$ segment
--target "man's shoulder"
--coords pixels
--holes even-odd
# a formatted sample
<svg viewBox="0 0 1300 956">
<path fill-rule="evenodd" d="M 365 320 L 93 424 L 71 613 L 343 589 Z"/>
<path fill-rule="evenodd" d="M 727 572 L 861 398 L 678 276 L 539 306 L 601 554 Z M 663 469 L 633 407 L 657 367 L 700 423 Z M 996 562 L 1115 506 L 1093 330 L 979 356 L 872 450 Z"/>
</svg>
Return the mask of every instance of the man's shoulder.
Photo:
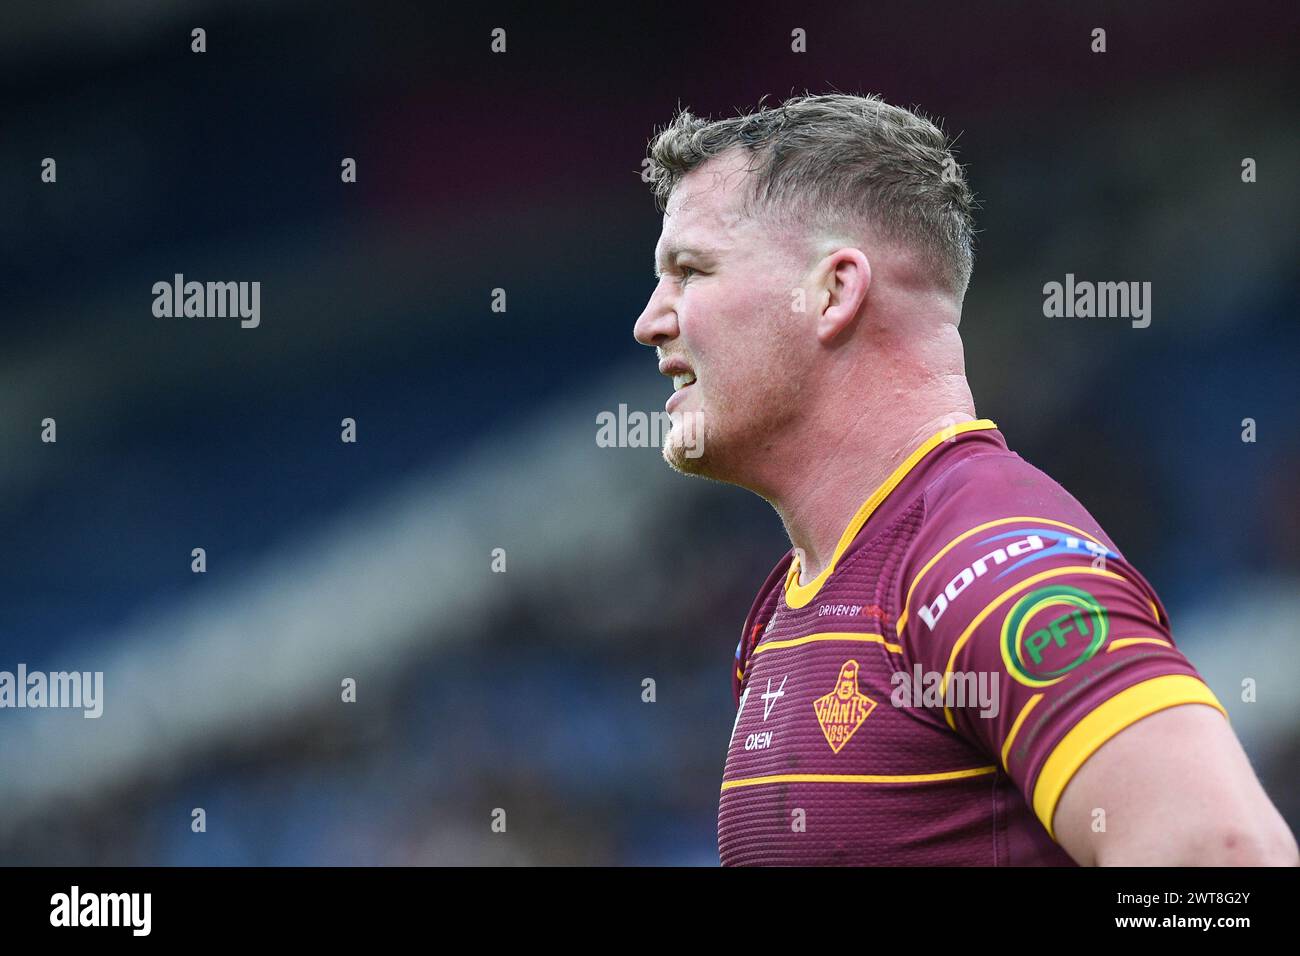
<svg viewBox="0 0 1300 956">
<path fill-rule="evenodd" d="M 975 529 L 995 529 L 1001 525 L 1031 527 L 1038 522 L 1058 530 L 1080 532 L 1083 537 L 1111 546 L 1098 523 L 1082 504 L 1056 480 L 1012 451 L 1002 448 L 993 448 L 964 458 L 937 472 L 921 489 L 920 496 L 924 504 L 921 524 L 914 544 L 922 550 L 938 541 L 940 545 Z"/>
<path fill-rule="evenodd" d="M 986 590 L 989 596 L 1028 577 L 1047 577 L 1066 567 L 1082 566 L 1105 574 L 1108 566 L 1123 559 L 1121 553 L 1088 510 L 1058 482 L 1013 452 L 1000 448 L 961 459 L 931 477 L 920 494 L 924 507 L 896 579 L 900 610 L 897 623 L 900 634 L 913 615 L 936 602 L 935 618 L 963 592 L 969 592 L 963 600 L 970 605 Z"/>
<path fill-rule="evenodd" d="M 1022 591 L 1045 598 L 1064 591 L 1086 593 L 1090 601 L 1103 592 L 1118 603 L 1131 604 L 1152 624 L 1163 627 L 1167 620 L 1157 595 L 1088 510 L 1058 482 L 1010 450 L 1000 449 L 965 458 L 931 477 L 921 494 L 925 507 L 893 585 L 900 610 L 896 622 L 898 636 L 922 623 L 925 632 L 957 637 L 986 618 L 991 610 Z"/>
</svg>

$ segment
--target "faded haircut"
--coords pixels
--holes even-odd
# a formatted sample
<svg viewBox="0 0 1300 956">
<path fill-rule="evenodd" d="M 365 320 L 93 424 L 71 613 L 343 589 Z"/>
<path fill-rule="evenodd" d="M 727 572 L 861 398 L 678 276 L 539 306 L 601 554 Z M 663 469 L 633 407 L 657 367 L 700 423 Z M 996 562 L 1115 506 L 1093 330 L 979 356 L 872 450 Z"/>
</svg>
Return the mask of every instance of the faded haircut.
<svg viewBox="0 0 1300 956">
<path fill-rule="evenodd" d="M 933 273 L 937 283 L 961 301 L 973 269 L 974 197 L 944 131 L 923 115 L 888 104 L 877 95 L 833 94 L 795 96 L 777 107 L 764 107 L 729 118 L 708 121 L 683 109 L 650 141 L 648 174 L 659 210 L 664 213 L 672 192 L 687 173 L 728 150 L 744 147 L 754 158 L 747 166 L 752 184 L 743 213 L 806 229 L 847 230 L 856 235 L 864 224 L 882 239 L 909 246 Z"/>
</svg>

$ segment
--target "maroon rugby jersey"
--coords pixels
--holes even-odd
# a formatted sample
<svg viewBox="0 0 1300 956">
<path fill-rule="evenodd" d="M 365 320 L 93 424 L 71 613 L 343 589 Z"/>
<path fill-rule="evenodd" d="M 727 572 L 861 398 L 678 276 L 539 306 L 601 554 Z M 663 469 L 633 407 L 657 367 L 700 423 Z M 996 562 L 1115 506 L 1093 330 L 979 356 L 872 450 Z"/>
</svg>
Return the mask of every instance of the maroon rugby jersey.
<svg viewBox="0 0 1300 956">
<path fill-rule="evenodd" d="M 772 571 L 747 617 L 732 676 L 737 709 L 720 796 L 718 839 L 723 865 L 1075 865 L 1052 835 L 1053 812 L 1074 771 L 1105 741 L 1144 716 L 1177 704 L 1199 703 L 1225 710 L 1173 642 L 1165 612 L 1152 589 L 1079 503 L 1059 485 L 1009 450 L 992 421 L 980 420 L 949 428 L 926 441 L 866 500 L 844 532 L 825 572 L 804 585 L 792 551 Z"/>
</svg>

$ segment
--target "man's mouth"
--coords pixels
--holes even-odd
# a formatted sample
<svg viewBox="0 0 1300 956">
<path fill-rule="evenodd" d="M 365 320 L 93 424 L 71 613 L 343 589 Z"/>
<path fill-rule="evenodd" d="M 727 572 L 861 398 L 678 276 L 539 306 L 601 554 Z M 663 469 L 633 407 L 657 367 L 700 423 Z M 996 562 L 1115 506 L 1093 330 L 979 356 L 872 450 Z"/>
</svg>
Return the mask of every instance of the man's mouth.
<svg viewBox="0 0 1300 956">
<path fill-rule="evenodd" d="M 696 382 L 696 378 L 694 374 L 690 372 L 681 372 L 673 375 L 672 380 L 674 393 Z"/>
</svg>

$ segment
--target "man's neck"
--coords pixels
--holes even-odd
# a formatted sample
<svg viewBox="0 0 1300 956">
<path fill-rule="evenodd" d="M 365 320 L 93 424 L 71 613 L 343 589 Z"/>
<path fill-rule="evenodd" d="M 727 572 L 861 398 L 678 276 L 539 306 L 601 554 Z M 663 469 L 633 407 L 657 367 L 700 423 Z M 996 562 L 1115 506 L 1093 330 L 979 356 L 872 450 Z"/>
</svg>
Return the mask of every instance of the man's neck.
<svg viewBox="0 0 1300 956">
<path fill-rule="evenodd" d="M 803 448 L 815 448 L 816 452 L 790 462 L 779 487 L 766 496 L 781 517 L 799 563 L 801 585 L 814 580 L 830 564 L 841 535 L 863 502 L 927 439 L 947 427 L 974 420 L 974 410 L 963 380 L 949 400 L 922 408 L 876 409 L 832 435 L 824 434 Z"/>
</svg>

